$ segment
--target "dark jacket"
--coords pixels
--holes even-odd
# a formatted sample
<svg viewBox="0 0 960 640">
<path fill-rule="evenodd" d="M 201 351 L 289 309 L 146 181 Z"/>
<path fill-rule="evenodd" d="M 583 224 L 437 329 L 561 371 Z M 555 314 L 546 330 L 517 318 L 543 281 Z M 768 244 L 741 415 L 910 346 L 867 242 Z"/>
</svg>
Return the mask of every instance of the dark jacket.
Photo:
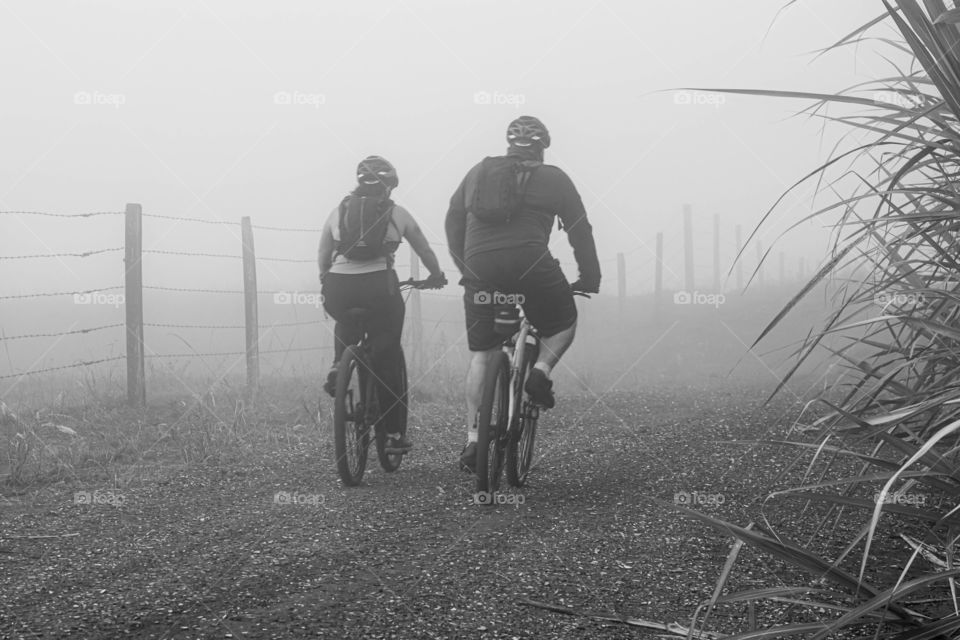
<svg viewBox="0 0 960 640">
<path fill-rule="evenodd" d="M 592 230 L 580 196 L 569 177 L 559 167 L 542 164 L 529 178 L 521 212 L 506 223 L 486 223 L 478 220 L 467 211 L 480 166 L 479 162 L 467 174 L 451 198 L 445 222 L 446 235 L 451 254 L 458 269 L 463 273 L 465 261 L 484 252 L 513 248 L 527 247 L 546 251 L 555 217 L 559 217 L 568 236 L 579 270 L 579 277 L 586 283 L 599 285 L 601 275 Z"/>
</svg>

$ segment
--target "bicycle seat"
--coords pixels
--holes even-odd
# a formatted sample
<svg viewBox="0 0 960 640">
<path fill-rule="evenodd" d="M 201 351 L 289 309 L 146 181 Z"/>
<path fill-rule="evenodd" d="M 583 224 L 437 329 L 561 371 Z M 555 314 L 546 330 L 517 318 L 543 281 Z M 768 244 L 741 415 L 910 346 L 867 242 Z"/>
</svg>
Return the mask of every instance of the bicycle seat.
<svg viewBox="0 0 960 640">
<path fill-rule="evenodd" d="M 357 324 L 362 324 L 370 317 L 370 309 L 362 308 L 349 308 L 345 313 L 346 318 L 350 323 Z"/>
</svg>

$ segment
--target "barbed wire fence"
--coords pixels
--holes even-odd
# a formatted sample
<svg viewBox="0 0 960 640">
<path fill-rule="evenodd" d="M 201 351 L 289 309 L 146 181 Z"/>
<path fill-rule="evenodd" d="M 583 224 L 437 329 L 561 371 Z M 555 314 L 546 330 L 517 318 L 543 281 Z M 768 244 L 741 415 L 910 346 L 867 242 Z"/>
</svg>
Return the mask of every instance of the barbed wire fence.
<svg viewBox="0 0 960 640">
<path fill-rule="evenodd" d="M 320 288 L 303 291 L 257 289 L 257 267 L 275 264 L 302 265 L 316 265 L 316 257 L 255 255 L 254 232 L 321 235 L 321 228 L 254 225 L 248 216 L 236 221 L 203 219 L 143 212 L 139 204 L 128 204 L 123 211 L 100 211 L 80 213 L 55 213 L 39 211 L 0 211 L 0 216 L 35 216 L 78 221 L 102 217 L 123 218 L 124 246 L 112 246 L 81 251 L 0 255 L 0 264 L 65 258 L 82 259 L 114 253 L 123 253 L 123 282 L 102 287 L 0 295 L 0 302 L 72 297 L 75 304 L 90 304 L 104 298 L 123 308 L 124 320 L 58 331 L 33 331 L 8 336 L 0 330 L 0 346 L 33 339 L 60 340 L 114 331 L 126 348 L 122 354 L 49 366 L 32 366 L 16 372 L 8 356 L 9 372 L 0 372 L 0 381 L 19 381 L 28 377 L 125 361 L 127 401 L 137 406 L 146 402 L 146 360 L 165 362 L 176 359 L 232 358 L 231 368 L 244 364 L 248 393 L 254 394 L 260 386 L 260 359 L 266 354 L 287 357 L 294 353 L 333 354 L 332 328 L 319 332 L 321 340 L 304 344 L 264 345 L 264 338 L 281 329 L 321 326 L 322 317 L 284 322 L 260 323 L 260 298 L 271 295 L 274 305 L 295 304 L 303 299 L 318 310 L 323 306 Z M 744 247 L 741 229 L 737 225 L 735 246 L 721 240 L 720 218 L 714 215 L 712 234 L 713 248 L 712 263 L 696 259 L 692 207 L 684 206 L 683 229 L 671 229 L 670 246 L 682 245 L 684 251 L 673 251 L 668 259 L 684 258 L 682 269 L 666 267 L 663 232 L 657 233 L 655 244 L 643 244 L 600 261 L 607 281 L 615 278 L 621 316 L 627 295 L 639 293 L 627 281 L 640 282 L 641 291 L 654 294 L 654 315 L 659 315 L 664 291 L 677 287 L 682 272 L 684 289 L 690 291 L 713 275 L 708 290 L 721 290 L 726 284 L 726 272 L 721 269 L 721 248 L 727 247 L 727 264 Z M 144 282 L 143 261 L 144 255 L 241 262 L 243 287 L 234 289 Z M 163 321 L 144 317 L 144 293 L 153 291 L 179 295 L 210 295 L 244 299 L 242 321 L 213 322 Z M 413 369 L 423 368 L 425 327 L 431 327 L 430 338 L 440 337 L 440 357 L 450 342 L 445 330 L 462 339 L 464 325 L 461 313 L 443 311 L 424 318 L 421 295 L 451 302 L 462 298 L 462 293 L 413 290 L 410 295 L 404 340 Z M 190 250 L 173 247 L 143 247 L 143 219 L 187 225 L 227 228 L 241 246 L 238 253 Z M 145 336 L 145 329 L 244 333 L 244 339 L 231 338 L 238 348 L 224 350 L 193 350 L 178 352 L 155 351 Z M 409 263 L 394 265 L 399 270 L 409 270 L 411 278 L 420 279 L 420 262 L 411 249 Z M 736 265 L 736 286 L 741 289 L 751 273 Z M 562 265 L 568 276 L 577 277 L 576 264 L 566 260 Z M 788 280 L 783 252 L 780 256 L 780 283 Z M 439 253 L 449 250 L 443 242 L 433 242 Z M 758 262 L 763 255 L 763 247 L 755 242 Z M 804 278 L 804 264 L 801 258 L 797 279 Z M 757 278 L 762 284 L 765 273 L 759 268 Z M 627 270 L 627 259 L 636 266 Z"/>
<path fill-rule="evenodd" d="M 201 219 L 143 212 L 140 205 L 130 204 L 122 211 L 103 211 L 83 213 L 55 213 L 39 211 L 0 211 L 0 216 L 35 216 L 82 221 L 101 216 L 123 217 L 124 246 L 80 251 L 0 255 L 0 262 L 83 258 L 111 253 L 123 253 L 123 283 L 90 288 L 0 295 L 0 303 L 48 298 L 72 298 L 75 304 L 95 303 L 111 296 L 108 301 L 119 301 L 124 313 L 123 321 L 57 331 L 31 331 L 9 336 L 0 330 L 0 346 L 33 339 L 59 340 L 115 331 L 125 345 L 125 353 L 103 358 L 88 358 L 54 366 L 32 366 L 17 371 L 8 357 L 9 372 L 0 371 L 0 381 L 18 382 L 31 376 L 86 368 L 107 363 L 126 362 L 127 401 L 138 406 L 146 401 L 146 362 L 180 359 L 229 358 L 235 367 L 238 362 L 245 364 L 248 392 L 259 388 L 261 356 L 273 354 L 284 357 L 294 353 L 333 354 L 332 328 L 318 334 L 329 339 L 307 344 L 283 344 L 276 348 L 263 348 L 265 334 L 280 329 L 310 327 L 322 324 L 323 316 L 291 322 L 259 322 L 260 297 L 270 296 L 275 305 L 295 305 L 304 299 L 316 309 L 321 308 L 322 300 L 320 288 L 263 290 L 257 288 L 256 265 L 287 264 L 317 265 L 315 257 L 255 255 L 253 232 L 321 235 L 322 228 L 292 227 L 252 224 L 248 216 L 238 221 Z M 150 255 L 220 261 L 236 261 L 241 263 L 244 275 L 242 288 L 217 288 L 176 284 L 160 284 L 144 278 L 143 258 Z M 222 295 L 225 299 L 240 297 L 244 299 L 243 317 L 231 322 L 158 321 L 144 317 L 144 297 L 147 292 L 178 294 Z M 182 224 L 229 228 L 235 237 L 240 230 L 241 251 L 235 253 L 189 250 L 173 247 L 143 247 L 143 219 Z M 146 335 L 147 329 L 244 333 L 243 342 L 236 338 L 237 349 L 215 350 L 191 349 L 180 352 L 154 349 Z M 411 293 L 413 305 L 404 338 L 412 352 L 417 353 L 423 335 L 420 302 L 420 294 L 451 298 L 460 296 L 438 292 L 416 292 Z M 430 324 L 463 324 L 451 318 L 426 318 Z M 411 252 L 411 262 L 395 266 L 418 270 L 416 255 Z M 195 307 L 191 302 L 185 302 L 184 307 Z M 209 306 L 221 306 L 216 301 Z"/>
</svg>

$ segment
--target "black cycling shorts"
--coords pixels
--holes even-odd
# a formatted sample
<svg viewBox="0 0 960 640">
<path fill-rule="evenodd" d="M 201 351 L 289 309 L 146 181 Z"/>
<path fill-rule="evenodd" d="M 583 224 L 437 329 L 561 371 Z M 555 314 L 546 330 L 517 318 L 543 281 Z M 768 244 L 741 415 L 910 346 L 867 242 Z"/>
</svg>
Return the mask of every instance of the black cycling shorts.
<svg viewBox="0 0 960 640">
<path fill-rule="evenodd" d="M 485 252 L 474 256 L 466 261 L 463 277 L 460 282 L 464 287 L 464 304 L 469 350 L 484 351 L 497 347 L 504 339 L 494 331 L 495 309 L 498 303 L 520 302 L 527 318 L 543 337 L 550 337 L 573 326 L 577 318 L 577 310 L 570 286 L 559 265 L 545 247 L 526 247 Z"/>
</svg>

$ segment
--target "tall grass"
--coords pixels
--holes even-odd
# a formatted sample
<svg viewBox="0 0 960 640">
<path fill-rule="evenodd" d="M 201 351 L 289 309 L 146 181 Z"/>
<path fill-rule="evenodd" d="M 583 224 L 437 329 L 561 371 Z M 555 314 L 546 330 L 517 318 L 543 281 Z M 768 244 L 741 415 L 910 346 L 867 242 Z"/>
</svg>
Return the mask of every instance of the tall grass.
<svg viewBox="0 0 960 640">
<path fill-rule="evenodd" d="M 851 274 L 837 281 L 834 308 L 796 351 L 795 367 L 809 360 L 831 360 L 846 370 L 841 384 L 820 399 L 829 411 L 790 440 L 752 444 L 797 448 L 797 464 L 782 475 L 807 467 L 789 487 L 771 494 L 770 500 L 803 500 L 812 538 L 838 519 L 848 525 L 833 531 L 847 531 L 842 547 L 828 554 L 757 529 L 748 529 L 688 510 L 684 513 L 812 575 L 813 583 L 799 580 L 764 591 L 722 594 L 721 584 L 706 608 L 747 601 L 790 602 L 801 622 L 780 622 L 767 629 L 744 631 L 730 638 L 843 637 L 916 639 L 954 637 L 960 627 L 960 600 L 957 593 L 957 542 L 960 526 L 960 226 L 960 9 L 949 9 L 942 0 L 900 0 L 895 5 L 883 0 L 885 14 L 830 48 L 862 44 L 879 27 L 893 25 L 904 40 L 876 38 L 894 49 L 887 61 L 895 68 L 890 77 L 834 95 L 781 91 L 725 90 L 743 94 L 813 99 L 807 113 L 839 126 L 858 141 L 835 149 L 828 160 L 793 187 L 813 181 L 833 202 L 810 217 L 830 216 L 835 238 L 826 264 L 779 313 L 756 341 L 762 340 L 816 285 L 840 272 Z M 897 529 L 902 535 L 878 553 L 878 544 Z M 828 108 L 856 109 L 840 116 Z M 906 58 L 905 70 L 891 61 Z"/>
<path fill-rule="evenodd" d="M 120 487 L 131 482 L 162 477 L 190 465 L 218 466 L 246 459 L 257 460 L 271 452 L 292 450 L 322 441 L 328 429 L 328 418 L 309 379 L 270 378 L 264 381 L 263 399 L 255 404 L 249 403 L 241 385 L 226 379 L 212 380 L 152 377 L 151 402 L 144 408 L 128 407 L 119 393 L 88 387 L 77 393 L 59 393 L 52 402 L 10 405 L 0 401 L 0 489 L 25 490 L 58 481 L 73 483 L 94 479 L 109 480 Z"/>
</svg>

